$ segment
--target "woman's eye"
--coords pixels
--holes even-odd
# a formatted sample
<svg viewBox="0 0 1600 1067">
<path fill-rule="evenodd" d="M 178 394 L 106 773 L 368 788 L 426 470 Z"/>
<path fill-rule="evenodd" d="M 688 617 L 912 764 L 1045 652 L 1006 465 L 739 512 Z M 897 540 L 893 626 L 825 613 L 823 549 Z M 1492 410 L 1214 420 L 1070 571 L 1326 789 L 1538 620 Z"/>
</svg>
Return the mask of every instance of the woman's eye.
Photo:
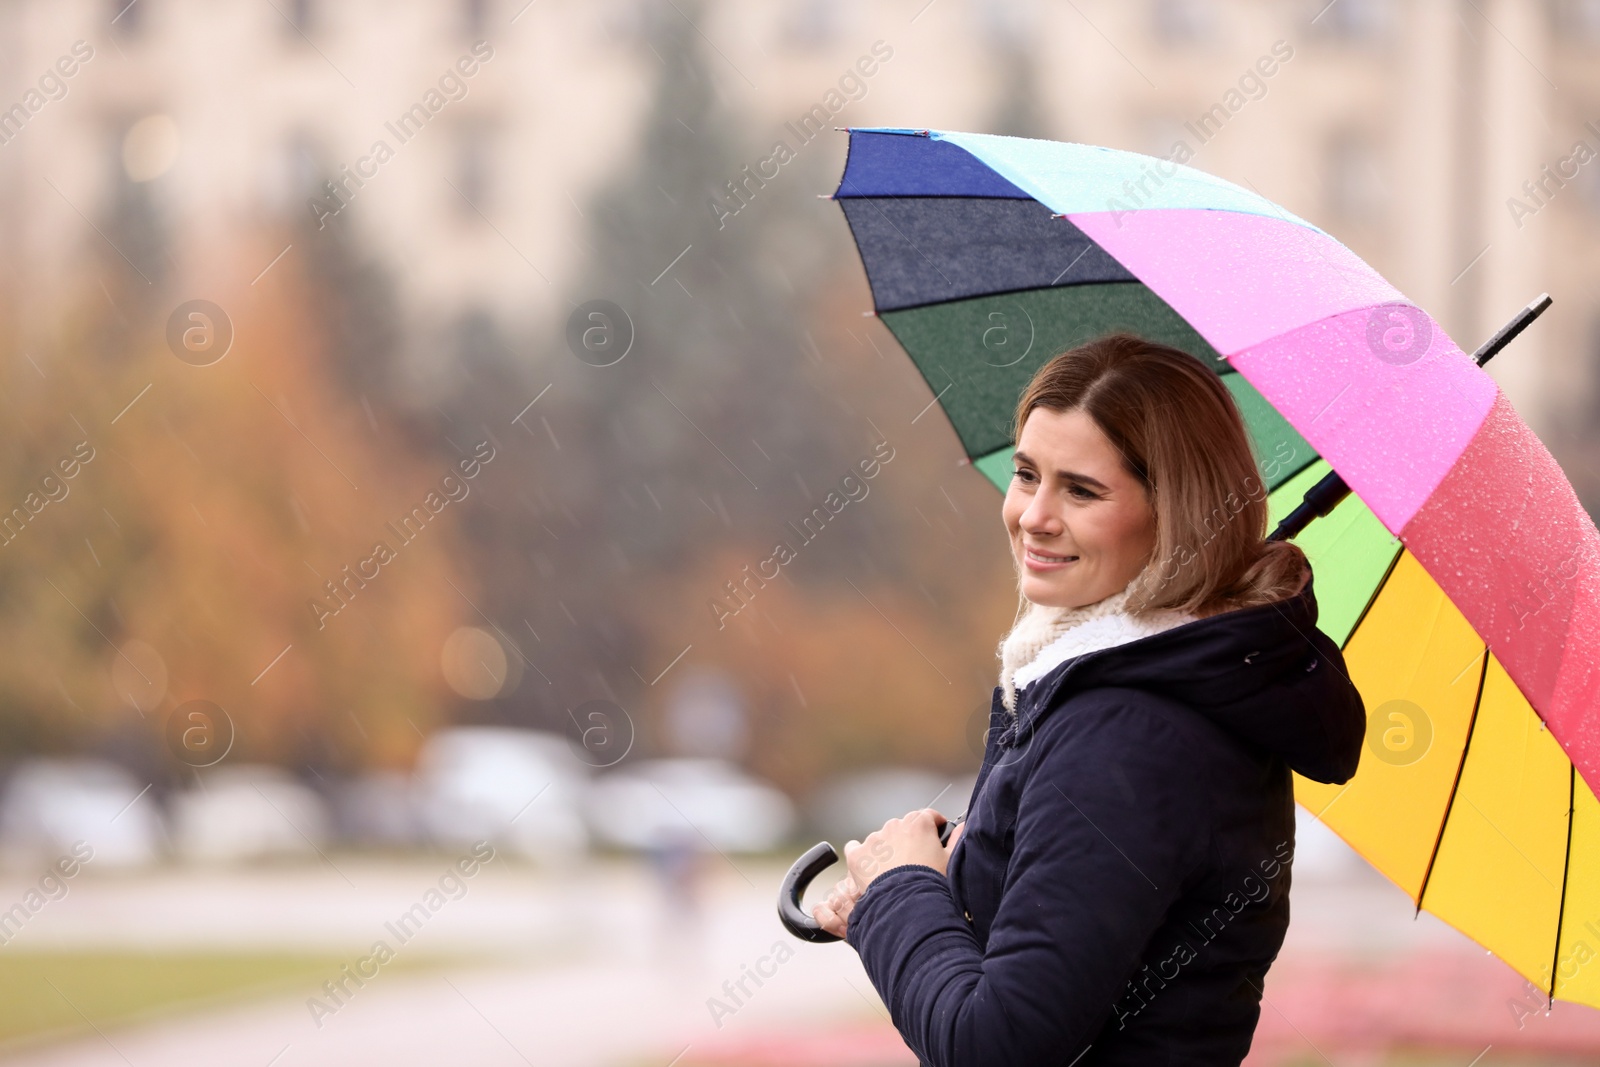
<svg viewBox="0 0 1600 1067">
<path fill-rule="evenodd" d="M 1068 491 L 1079 499 L 1098 499 L 1096 494 L 1081 485 L 1073 484 Z M 1013 469 L 1013 479 L 1024 484 L 1030 484 L 1034 477 L 1033 472 L 1026 469 Z"/>
</svg>

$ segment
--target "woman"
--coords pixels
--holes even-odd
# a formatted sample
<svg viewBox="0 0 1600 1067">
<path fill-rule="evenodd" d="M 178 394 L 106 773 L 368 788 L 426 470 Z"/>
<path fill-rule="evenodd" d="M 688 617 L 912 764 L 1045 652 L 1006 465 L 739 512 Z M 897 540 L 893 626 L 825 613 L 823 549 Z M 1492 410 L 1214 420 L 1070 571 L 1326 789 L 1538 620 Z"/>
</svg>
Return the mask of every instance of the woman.
<svg viewBox="0 0 1600 1067">
<path fill-rule="evenodd" d="M 1112 334 L 1057 356 L 1037 372 L 1016 407 L 1014 473 L 1002 510 L 1019 578 L 1019 618 L 1003 643 L 986 750 L 964 825 L 941 847 L 936 811 L 913 812 L 845 849 L 849 874 L 812 914 L 854 947 L 908 1045 L 926 1065 L 1237 1065 L 1247 1053 L 1259 1014 L 1262 982 L 1287 932 L 1294 825 L 1291 769 L 1320 782 L 1342 783 L 1356 773 L 1366 714 L 1337 646 L 1317 628 L 1310 568 L 1298 545 L 1266 540 L 1267 504 L 1244 424 L 1225 384 L 1192 355 L 1127 334 Z"/>
</svg>

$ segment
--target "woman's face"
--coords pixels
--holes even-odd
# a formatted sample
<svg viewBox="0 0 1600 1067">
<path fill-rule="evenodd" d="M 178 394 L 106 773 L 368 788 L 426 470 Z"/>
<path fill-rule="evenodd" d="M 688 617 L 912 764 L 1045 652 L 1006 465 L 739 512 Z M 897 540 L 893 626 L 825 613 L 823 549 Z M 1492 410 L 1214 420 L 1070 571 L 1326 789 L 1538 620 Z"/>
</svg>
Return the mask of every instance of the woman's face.
<svg viewBox="0 0 1600 1067">
<path fill-rule="evenodd" d="M 1003 516 L 1019 571 L 1021 592 L 1030 602 L 1053 607 L 1082 607 L 1123 590 L 1144 567 L 1155 547 L 1155 515 L 1141 483 L 1125 470 L 1119 452 L 1085 411 L 1060 412 L 1035 406 L 1024 422 L 1013 458 L 1014 474 L 1003 504 Z"/>
</svg>

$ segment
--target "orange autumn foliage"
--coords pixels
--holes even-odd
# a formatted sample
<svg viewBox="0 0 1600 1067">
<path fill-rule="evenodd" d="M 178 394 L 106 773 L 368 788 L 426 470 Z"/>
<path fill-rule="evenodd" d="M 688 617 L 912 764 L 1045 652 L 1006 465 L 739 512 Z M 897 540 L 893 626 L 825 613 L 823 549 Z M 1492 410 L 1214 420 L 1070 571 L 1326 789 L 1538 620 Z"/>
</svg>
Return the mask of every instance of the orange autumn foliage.
<svg viewBox="0 0 1600 1067">
<path fill-rule="evenodd" d="M 165 341 L 166 305 L 128 324 L 126 354 L 110 356 L 96 340 L 106 306 L 88 298 L 63 320 L 53 351 L 3 363 L 9 440 L 16 443 L 0 475 L 0 508 L 20 504 L 60 455 L 86 440 L 94 457 L 0 549 L 0 571 L 8 591 L 0 622 L 9 653 L 0 663 L 0 712 L 6 733 L 28 748 L 73 748 L 134 704 L 157 734 L 176 705 L 197 697 L 223 706 L 238 728 L 237 758 L 293 761 L 319 745 L 336 766 L 402 765 L 448 706 L 438 667 L 444 637 L 468 618 L 473 587 L 452 560 L 454 514 L 447 509 L 404 547 L 384 529 L 432 490 L 454 461 L 423 456 L 397 426 L 378 420 L 335 384 L 328 345 L 313 325 L 306 279 L 292 251 L 254 288 L 229 265 L 265 263 L 284 242 L 268 234 L 225 252 L 231 261 L 214 265 L 205 297 L 226 309 L 235 330 L 232 348 L 218 363 L 198 368 L 177 359 Z M 334 604 L 323 583 L 370 554 L 380 538 L 398 554 L 368 583 L 347 585 L 348 606 L 320 622 L 311 600 Z M 148 645 L 159 659 L 119 652 L 132 640 Z"/>
<path fill-rule="evenodd" d="M 704 604 L 693 624 L 654 628 L 664 643 L 669 632 L 677 648 L 661 644 L 663 664 L 688 643 L 693 647 L 685 661 L 718 667 L 736 681 L 748 704 L 752 739 L 745 763 L 793 795 L 802 795 L 827 777 L 849 769 L 890 764 L 918 765 L 958 772 L 976 770 L 993 682 L 987 631 L 1004 632 L 1006 596 L 986 597 L 983 612 L 952 625 L 913 590 L 857 581 L 859 591 L 844 581 L 798 582 L 780 577 L 759 589 L 736 615 L 723 618 L 721 629 L 706 597 L 750 558 L 750 553 L 732 547 L 707 554 L 699 566 L 670 580 L 670 589 L 646 594 L 655 604 Z"/>
</svg>

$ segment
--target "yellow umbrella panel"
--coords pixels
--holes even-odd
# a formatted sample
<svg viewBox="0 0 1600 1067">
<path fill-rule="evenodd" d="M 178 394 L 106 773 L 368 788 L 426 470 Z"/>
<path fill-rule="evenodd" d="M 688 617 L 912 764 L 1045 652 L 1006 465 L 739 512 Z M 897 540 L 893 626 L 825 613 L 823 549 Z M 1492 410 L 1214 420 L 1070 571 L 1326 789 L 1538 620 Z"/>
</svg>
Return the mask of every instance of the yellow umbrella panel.
<svg viewBox="0 0 1600 1067">
<path fill-rule="evenodd" d="M 1368 709 L 1367 741 L 1356 776 L 1340 787 L 1295 776 L 1296 799 L 1411 897 L 1418 908 L 1436 915 L 1491 951 L 1551 997 L 1600 1007 L 1600 965 L 1591 965 L 1600 946 L 1600 803 L 1492 652 L 1420 563 L 1353 493 L 1296 537 L 1317 572 L 1339 578 L 1319 585 L 1319 628 L 1341 645 L 1347 668 Z M 1285 516 L 1330 468 L 1320 460 L 1277 489 L 1270 498 L 1273 523 Z"/>
</svg>

